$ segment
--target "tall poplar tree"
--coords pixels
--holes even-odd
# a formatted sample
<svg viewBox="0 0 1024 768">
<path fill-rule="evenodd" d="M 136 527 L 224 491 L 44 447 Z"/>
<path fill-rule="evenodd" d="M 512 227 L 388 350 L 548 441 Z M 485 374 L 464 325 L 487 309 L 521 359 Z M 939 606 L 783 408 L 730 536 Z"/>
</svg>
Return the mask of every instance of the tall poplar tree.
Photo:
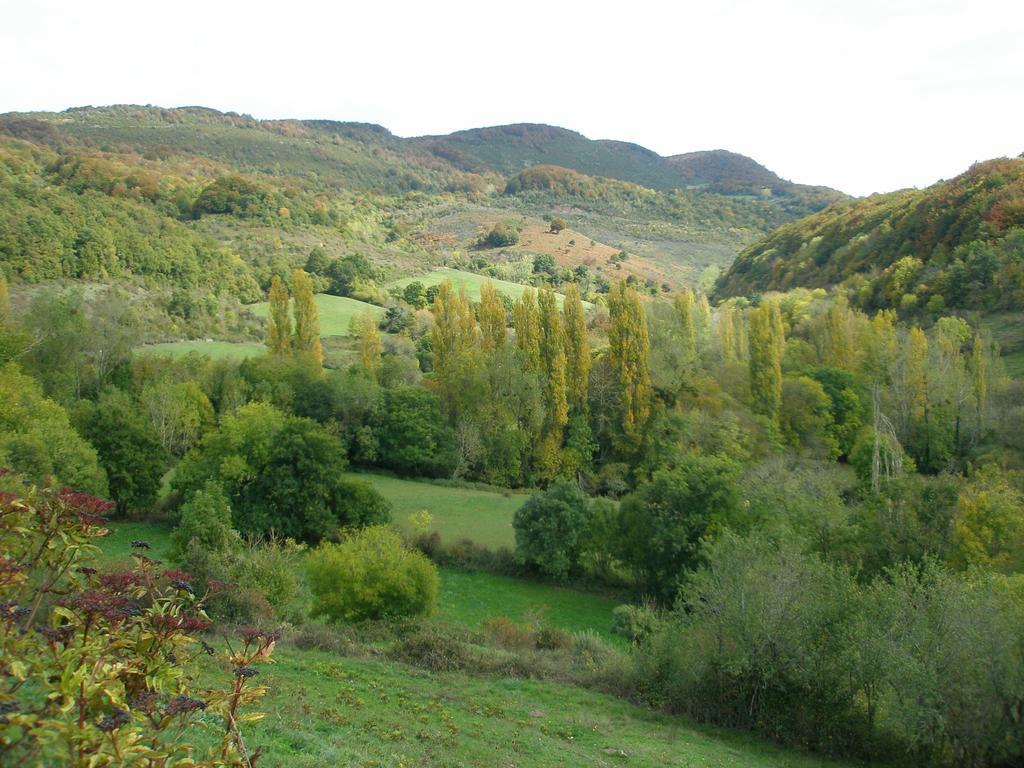
<svg viewBox="0 0 1024 768">
<path fill-rule="evenodd" d="M 288 355 L 291 350 L 291 321 L 289 309 L 289 296 L 287 287 L 278 275 L 273 275 L 269 294 L 268 331 L 267 343 L 271 352 L 276 355 Z"/>
<path fill-rule="evenodd" d="M 481 345 L 484 351 L 491 351 L 505 345 L 507 331 L 505 307 L 498 292 L 492 283 L 489 281 L 481 286 L 481 299 L 478 311 L 478 317 L 481 334 Z"/>
<path fill-rule="evenodd" d="M 777 424 L 781 405 L 782 391 L 781 353 L 783 340 L 778 338 L 781 326 L 781 320 L 776 320 L 775 315 L 780 311 L 774 302 L 766 302 L 749 312 L 749 354 L 750 382 L 753 410 Z"/>
<path fill-rule="evenodd" d="M 610 316 L 609 337 L 609 357 L 611 365 L 617 374 L 622 391 L 623 406 L 622 427 L 627 441 L 635 448 L 639 446 L 650 414 L 651 386 L 649 368 L 650 346 L 645 314 L 637 293 L 621 281 L 610 288 L 608 302 Z"/>
<path fill-rule="evenodd" d="M 295 321 L 294 348 L 297 353 L 306 354 L 320 367 L 323 363 L 323 354 L 320 336 L 320 326 L 312 280 L 304 270 L 296 269 L 293 273 L 292 283 L 293 301 L 293 309 Z"/>
<path fill-rule="evenodd" d="M 565 427 L 568 421 L 568 403 L 566 387 L 566 370 L 567 366 L 562 319 L 558 309 L 556 297 L 552 289 L 542 289 L 538 295 L 539 346 L 542 368 L 544 390 L 545 416 L 541 442 L 538 447 L 536 464 L 539 478 L 545 482 L 551 482 L 557 477 L 561 469 Z"/>
<path fill-rule="evenodd" d="M 567 385 L 569 405 L 582 412 L 587 411 L 589 379 L 591 366 L 591 359 L 585 312 L 578 287 L 574 283 L 570 283 L 565 292 L 563 307 L 563 320 L 565 335 L 565 345 L 567 360 Z"/>
<path fill-rule="evenodd" d="M 536 295 L 533 289 L 527 288 L 516 302 L 513 308 L 513 324 L 516 334 L 516 344 L 523 354 L 527 369 L 535 371 L 541 368 L 540 346 L 540 329 Z"/>
<path fill-rule="evenodd" d="M 353 330 L 358 339 L 358 349 L 361 366 L 375 377 L 378 376 L 381 366 L 382 345 L 379 327 L 377 322 L 369 313 L 362 313 L 352 319 Z"/>
<path fill-rule="evenodd" d="M 463 289 L 456 293 L 450 281 L 446 280 L 439 287 L 433 307 L 434 323 L 432 331 L 432 343 L 434 367 L 439 379 L 443 379 L 451 372 L 453 364 L 459 355 L 475 343 L 476 335 L 476 323 Z"/>
<path fill-rule="evenodd" d="M 697 338 L 695 316 L 695 297 L 692 290 L 686 288 L 675 296 L 674 305 L 679 316 L 681 327 L 681 338 L 683 349 L 683 354 L 686 360 L 691 361 L 696 358 L 696 344 Z"/>
</svg>

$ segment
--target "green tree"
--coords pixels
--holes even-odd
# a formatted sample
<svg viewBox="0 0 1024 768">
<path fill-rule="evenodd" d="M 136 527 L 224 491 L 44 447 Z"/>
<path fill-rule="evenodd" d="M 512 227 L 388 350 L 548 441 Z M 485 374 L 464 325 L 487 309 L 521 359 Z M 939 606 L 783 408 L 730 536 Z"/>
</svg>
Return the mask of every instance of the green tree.
<svg viewBox="0 0 1024 768">
<path fill-rule="evenodd" d="M 340 528 L 386 521 L 387 511 L 384 503 L 367 504 L 365 497 L 356 492 L 358 483 L 345 478 L 346 460 L 338 439 L 311 420 L 289 415 L 266 403 L 251 403 L 223 417 L 219 429 L 206 435 L 201 442 L 186 455 L 178 467 L 171 485 L 187 500 L 210 480 L 219 482 L 230 502 L 236 528 L 243 534 L 268 535 L 272 533 L 301 541 L 314 542 L 336 534 Z"/>
<path fill-rule="evenodd" d="M 674 304 L 681 323 L 681 335 L 684 359 L 692 362 L 696 360 L 697 344 L 697 328 L 695 314 L 696 310 L 695 303 L 695 295 L 691 289 L 686 288 L 675 296 Z"/>
<path fill-rule="evenodd" d="M 121 516 L 131 512 L 144 512 L 155 504 L 163 475 L 168 466 L 168 456 L 155 429 L 129 395 L 119 389 L 109 388 L 103 391 L 96 402 L 83 401 L 79 404 L 76 420 L 80 430 L 95 448 L 108 477 L 109 492 Z"/>
<path fill-rule="evenodd" d="M 589 501 L 575 482 L 560 479 L 544 492 L 535 494 L 514 513 L 513 522 L 515 532 L 517 557 L 553 579 L 562 580 L 578 572 L 582 555 L 586 546 L 590 513 Z"/>
<path fill-rule="evenodd" d="M 749 361 L 751 394 L 755 412 L 768 418 L 773 423 L 777 425 L 782 399 L 781 349 L 783 340 L 778 335 L 781 327 L 776 318 L 779 312 L 778 304 L 766 302 L 749 313 L 750 335 L 750 352 Z"/>
<path fill-rule="evenodd" d="M 564 333 L 554 291 L 545 289 L 540 292 L 538 299 L 540 338 L 540 350 L 544 376 L 546 413 L 542 440 L 538 450 L 538 475 L 547 482 L 555 478 L 561 469 L 561 451 L 564 438 L 564 428 L 568 421 L 568 406 L 566 384 L 566 356 L 564 348 Z"/>
<path fill-rule="evenodd" d="M 404 386 L 385 391 L 376 431 L 380 464 L 406 475 L 439 476 L 451 475 L 456 463 L 454 435 L 443 417 L 438 396 L 418 386 Z"/>
<path fill-rule="evenodd" d="M 415 309 L 422 309 L 427 306 L 427 296 L 426 289 L 423 283 L 419 281 L 414 281 L 405 286 L 402 293 L 403 300 Z"/>
<path fill-rule="evenodd" d="M 292 343 L 288 288 L 277 274 L 273 276 L 269 293 L 268 333 L 267 344 L 271 352 L 276 355 L 286 355 L 291 351 Z"/>
<path fill-rule="evenodd" d="M 680 458 L 676 468 L 658 471 L 651 480 L 623 499 L 620 509 L 619 559 L 635 573 L 639 584 L 647 594 L 666 604 L 673 602 L 683 574 L 701 564 L 704 542 L 727 526 L 736 513 L 738 502 L 735 466 L 730 462 L 713 456 L 687 455 Z"/>
<path fill-rule="evenodd" d="M 540 341 L 540 321 L 535 290 L 527 288 L 516 302 L 513 308 L 513 324 L 516 336 L 516 346 L 521 352 L 525 363 L 528 369 L 534 371 L 540 370 L 541 366 Z"/>
<path fill-rule="evenodd" d="M 549 232 L 553 234 L 558 234 L 565 229 L 567 225 L 565 220 L 561 217 L 556 216 L 551 218 L 549 225 Z"/>
<path fill-rule="evenodd" d="M 15 362 L 0 366 L 0 465 L 12 469 L 32 481 L 41 482 L 52 476 L 57 482 L 105 496 L 108 491 L 106 474 L 100 465 L 95 448 L 75 431 L 64 409 L 56 403 L 44 397 L 39 384 L 31 377 L 23 373 Z"/>
<path fill-rule="evenodd" d="M 205 553 L 214 554 L 231 551 L 239 548 L 242 542 L 238 532 L 233 529 L 231 508 L 223 489 L 217 481 L 209 480 L 187 500 L 181 509 L 179 522 L 172 535 L 172 543 L 175 561 L 180 562 L 190 547 L 197 547 Z"/>
<path fill-rule="evenodd" d="M 571 282 L 566 288 L 563 309 L 566 354 L 567 358 L 567 382 L 569 406 L 577 410 L 586 412 L 588 403 L 588 390 L 591 365 L 591 356 L 586 323 L 586 317 L 578 286 Z"/>
<path fill-rule="evenodd" d="M 305 271 L 296 268 L 292 276 L 293 308 L 295 318 L 294 349 L 299 354 L 307 355 L 320 368 L 323 363 L 323 354 L 320 336 L 320 324 L 312 281 Z"/>
<path fill-rule="evenodd" d="M 506 342 L 507 328 L 505 307 L 500 296 L 492 283 L 489 281 L 480 288 L 481 299 L 478 311 L 478 317 L 481 334 L 482 349 L 489 352 L 502 346 Z"/>
<path fill-rule="evenodd" d="M 617 374 L 622 394 L 622 429 L 628 443 L 634 448 L 639 447 L 650 412 L 651 387 L 649 369 L 650 348 L 646 318 L 637 293 L 621 281 L 613 286 L 608 296 L 610 323 L 608 334 L 610 347 L 609 357 L 612 368 Z"/>
<path fill-rule="evenodd" d="M 359 360 L 362 367 L 375 378 L 379 376 L 382 361 L 381 357 L 383 350 L 380 332 L 376 322 L 372 316 L 367 313 L 362 313 L 352 319 L 352 329 L 357 337 L 358 343 Z"/>
</svg>

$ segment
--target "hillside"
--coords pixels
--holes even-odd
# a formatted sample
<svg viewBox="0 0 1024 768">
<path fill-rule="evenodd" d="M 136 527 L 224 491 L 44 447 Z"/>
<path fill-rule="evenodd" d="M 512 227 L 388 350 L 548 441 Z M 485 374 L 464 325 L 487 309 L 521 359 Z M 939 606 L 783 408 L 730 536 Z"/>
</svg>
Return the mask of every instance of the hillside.
<svg viewBox="0 0 1024 768">
<path fill-rule="evenodd" d="M 662 191 L 707 186 L 708 191 L 732 195 L 762 194 L 763 188 L 782 199 L 799 214 L 817 210 L 845 196 L 834 190 L 795 184 L 785 181 L 750 158 L 722 150 L 663 157 L 648 149 L 632 143 L 612 140 L 592 140 L 575 131 L 540 124 L 516 124 L 462 131 L 444 136 L 423 137 L 417 140 L 431 152 L 467 171 L 491 170 L 506 175 L 513 175 L 532 166 L 543 165 L 562 166 L 586 175 L 611 178 Z"/>
<path fill-rule="evenodd" d="M 717 284 L 716 293 L 719 298 L 801 287 L 846 286 L 857 303 L 867 309 L 894 308 L 909 314 L 935 314 L 946 309 L 989 311 L 1020 309 L 1024 298 L 1024 159 L 1002 159 L 976 164 L 958 177 L 921 190 L 906 190 L 836 204 L 815 215 L 783 226 L 744 250 Z"/>
<path fill-rule="evenodd" d="M 534 285 L 563 281 L 564 271 L 586 267 L 584 292 L 598 293 L 622 276 L 654 293 L 686 285 L 706 287 L 743 247 L 809 209 L 798 185 L 772 187 L 772 195 L 749 194 L 749 160 L 715 175 L 715 188 L 647 149 L 622 142 L 592 141 L 573 131 L 545 126 L 517 126 L 460 132 L 449 137 L 403 139 L 376 125 L 318 120 L 262 120 L 201 107 L 119 106 L 70 109 L 60 113 L 13 113 L 0 116 L 0 263 L 12 285 L 12 302 L 24 307 L 29 285 L 118 281 L 157 321 L 148 325 L 141 341 L 154 343 L 203 338 L 246 343 L 258 336 L 258 320 L 241 307 L 263 299 L 272 276 L 306 266 L 312 252 L 322 253 L 330 264 L 356 255 L 367 263 L 355 286 L 319 275 L 318 289 L 381 305 L 388 303 L 387 283 L 447 266 Z M 510 222 L 525 235 L 515 251 L 478 249 L 479 235 L 498 222 Z M 544 237 L 552 216 L 562 217 L 569 227 L 561 238 Z M 533 258 L 553 260 L 558 270 L 533 271 Z"/>
</svg>

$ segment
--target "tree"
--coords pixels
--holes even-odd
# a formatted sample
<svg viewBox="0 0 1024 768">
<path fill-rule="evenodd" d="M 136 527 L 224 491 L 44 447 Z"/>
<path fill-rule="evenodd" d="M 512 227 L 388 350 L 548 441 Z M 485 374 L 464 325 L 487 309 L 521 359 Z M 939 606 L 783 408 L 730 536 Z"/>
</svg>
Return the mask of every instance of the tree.
<svg viewBox="0 0 1024 768">
<path fill-rule="evenodd" d="M 363 369 L 367 371 L 376 378 L 379 374 L 381 366 L 381 357 L 383 349 L 379 330 L 376 322 L 372 316 L 367 313 L 362 313 L 352 318 L 353 329 L 358 339 L 358 349 L 360 363 Z"/>
<path fill-rule="evenodd" d="M 174 558 L 179 563 L 191 547 L 198 547 L 203 553 L 212 554 L 227 552 L 238 548 L 242 543 L 239 534 L 233 529 L 231 506 L 218 481 L 209 480 L 191 496 L 181 509 L 179 522 L 172 535 Z"/>
<path fill-rule="evenodd" d="M 591 364 L 591 359 L 585 312 L 578 287 L 575 283 L 570 283 L 566 288 L 563 306 L 563 318 L 565 333 L 565 346 L 567 361 L 567 384 L 569 404 L 571 408 L 585 412 L 588 404 L 588 389 Z"/>
<path fill-rule="evenodd" d="M 634 448 L 639 447 L 650 412 L 651 385 L 648 366 L 650 349 L 646 318 L 637 293 L 621 281 L 613 286 L 607 297 L 610 315 L 609 338 L 609 353 L 611 365 L 617 374 L 622 393 L 623 410 L 622 426 L 627 442 Z"/>
<path fill-rule="evenodd" d="M 564 334 L 554 292 L 548 288 L 540 292 L 538 300 L 539 310 L 540 350 L 544 376 L 546 413 L 542 441 L 538 454 L 538 473 L 543 480 L 550 481 L 557 475 L 561 467 L 561 453 L 565 426 L 568 421 L 568 406 L 566 388 L 566 357 L 564 349 Z"/>
<path fill-rule="evenodd" d="M 675 468 L 658 471 L 651 480 L 623 499 L 620 508 L 619 558 L 636 574 L 640 586 L 651 596 L 666 604 L 673 602 L 683 574 L 701 564 L 704 541 L 726 526 L 735 515 L 738 499 L 734 464 L 714 456 L 684 455 Z"/>
<path fill-rule="evenodd" d="M 581 558 L 587 543 L 588 524 L 590 516 L 588 500 L 576 483 L 560 479 L 544 492 L 535 494 L 515 512 L 513 520 L 516 542 L 516 556 L 553 579 L 562 580 L 578 572 Z"/>
<path fill-rule="evenodd" d="M 505 343 L 507 330 L 505 307 L 500 296 L 492 283 L 489 281 L 480 287 L 481 300 L 478 311 L 478 317 L 481 334 L 481 342 L 483 350 L 488 352 L 500 347 Z"/>
<path fill-rule="evenodd" d="M 549 225 L 549 232 L 552 234 L 558 234 L 565 229 L 567 225 L 565 220 L 561 217 L 556 216 L 551 218 Z"/>
<path fill-rule="evenodd" d="M 320 368 L 323 363 L 323 354 L 320 336 L 320 326 L 312 281 L 305 271 L 297 269 L 293 272 L 292 289 L 294 297 L 293 308 L 295 319 L 294 348 L 297 353 L 307 355 Z"/>
<path fill-rule="evenodd" d="M 781 407 L 782 393 L 781 355 L 782 341 L 779 336 L 781 326 L 776 318 L 779 312 L 778 304 L 766 302 L 749 313 L 750 334 L 750 353 L 749 360 L 751 395 L 755 412 L 766 417 L 774 424 L 778 424 L 779 412 Z"/>
<path fill-rule="evenodd" d="M 166 380 L 145 385 L 139 397 L 141 406 L 157 433 L 164 449 L 170 455 L 180 457 L 200 438 L 204 431 L 212 426 L 215 420 L 213 408 L 208 398 L 196 382 L 192 381 L 177 383 Z"/>
<path fill-rule="evenodd" d="M 522 353 L 527 369 L 535 371 L 541 369 L 540 340 L 540 323 L 536 300 L 536 292 L 532 289 L 526 288 L 513 307 L 513 324 L 516 335 L 516 346 Z"/>
<path fill-rule="evenodd" d="M 273 354 L 280 356 L 289 354 L 292 346 L 291 324 L 288 289 L 278 275 L 273 275 L 269 296 L 268 329 L 267 345 Z"/>
<path fill-rule="evenodd" d="M 340 528 L 386 522 L 387 512 L 386 503 L 369 504 L 363 494 L 355 492 L 357 483 L 344 477 L 346 466 L 345 456 L 337 438 L 310 419 L 288 415 L 268 404 L 251 403 L 223 417 L 219 429 L 206 435 L 200 443 L 187 454 L 178 467 L 171 485 L 187 500 L 210 480 L 219 482 L 231 505 L 235 527 L 243 534 L 267 535 L 273 534 L 312 543 L 336 534 Z"/>
<path fill-rule="evenodd" d="M 459 355 L 474 345 L 476 338 L 476 329 L 475 320 L 464 291 L 455 292 L 450 281 L 442 282 L 434 302 L 434 325 L 431 333 L 434 369 L 439 380 L 443 380 L 451 369 Z"/>
<path fill-rule="evenodd" d="M 6 326 L 9 320 L 9 291 L 6 277 L 2 270 L 0 270 L 0 328 Z"/>
<path fill-rule="evenodd" d="M 438 396 L 418 386 L 406 386 L 386 390 L 376 429 L 380 464 L 406 475 L 438 477 L 451 474 L 456 462 L 454 436 L 443 417 Z"/>
<path fill-rule="evenodd" d="M 779 423 L 784 440 L 795 448 L 808 448 L 823 459 L 831 459 L 839 456 L 839 447 L 832 434 L 831 400 L 819 382 L 807 376 L 783 378 L 779 417 Z"/>
<path fill-rule="evenodd" d="M 682 330 L 681 334 L 684 359 L 692 362 L 696 360 L 697 340 L 695 313 L 695 297 L 692 290 L 686 288 L 675 296 L 674 305 L 679 316 Z"/>
<path fill-rule="evenodd" d="M 167 468 L 168 456 L 155 429 L 129 395 L 119 389 L 109 388 L 102 392 L 96 403 L 83 401 L 79 404 L 76 420 L 83 434 L 95 448 L 108 477 L 109 491 L 120 515 L 148 510 L 155 504 L 163 475 Z"/>
<path fill-rule="evenodd" d="M 427 296 L 426 289 L 423 283 L 419 281 L 413 281 L 403 288 L 402 296 L 404 301 L 417 310 L 426 307 L 427 303 Z"/>
<path fill-rule="evenodd" d="M 93 493 L 105 495 L 108 491 L 107 478 L 99 462 L 96 451 L 72 426 L 64 409 L 54 401 L 44 398 L 39 384 L 31 377 L 22 372 L 15 362 L 0 366 L 0 466 L 15 470 L 27 479 L 38 482 L 51 478 L 58 482 Z"/>
</svg>

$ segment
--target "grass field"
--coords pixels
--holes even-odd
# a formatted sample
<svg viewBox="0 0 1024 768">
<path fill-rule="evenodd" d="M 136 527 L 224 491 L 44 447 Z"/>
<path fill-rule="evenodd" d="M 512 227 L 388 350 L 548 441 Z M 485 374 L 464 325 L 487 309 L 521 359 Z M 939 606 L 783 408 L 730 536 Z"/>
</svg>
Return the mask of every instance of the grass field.
<svg viewBox="0 0 1024 768">
<path fill-rule="evenodd" d="M 834 763 L 788 751 L 751 738 L 693 726 L 613 697 L 562 684 L 530 680 L 479 678 L 457 673 L 433 673 L 396 663 L 343 658 L 320 651 L 297 651 L 281 647 L 275 654 L 276 665 L 260 668 L 259 682 L 269 687 L 268 695 L 255 710 L 269 713 L 263 721 L 245 727 L 246 742 L 267 747 L 260 766 L 298 768 L 341 765 L 366 766 L 528 766 L 536 768 L 571 766 L 713 766 L 717 768 L 813 768 Z"/>
<path fill-rule="evenodd" d="M 382 317 L 385 311 L 382 307 L 359 301 L 354 299 L 326 294 L 317 294 L 316 299 L 322 337 L 349 335 L 350 321 L 358 315 L 366 313 L 378 319 Z M 267 301 L 248 306 L 256 316 L 266 319 L 269 306 Z"/>
<path fill-rule="evenodd" d="M 137 348 L 136 352 L 142 354 L 163 354 L 175 356 L 180 356 L 193 352 L 206 355 L 214 359 L 241 359 L 266 353 L 267 349 L 264 344 L 256 342 L 238 342 L 191 340 L 189 341 L 171 342 L 145 345 Z"/>
<path fill-rule="evenodd" d="M 438 618 L 476 629 L 489 617 L 504 616 L 521 623 L 541 621 L 572 632 L 594 630 L 611 640 L 612 610 L 621 602 L 606 597 L 524 580 L 484 573 L 469 573 L 445 568 L 441 575 L 441 585 L 438 601 Z"/>
<path fill-rule="evenodd" d="M 467 296 L 471 301 L 479 301 L 481 286 L 488 282 L 492 282 L 497 290 L 513 299 L 518 299 L 527 287 L 521 284 L 500 280 L 477 274 L 448 268 L 440 268 L 426 274 L 401 279 L 388 284 L 388 288 L 395 287 L 403 288 L 410 283 L 418 281 L 427 287 L 449 280 L 455 289 L 465 288 Z M 559 293 L 558 298 L 560 303 L 563 297 Z"/>
<path fill-rule="evenodd" d="M 516 493 L 503 494 L 497 492 L 455 488 L 367 473 L 358 473 L 350 476 L 371 482 L 393 505 L 393 524 L 400 530 L 407 533 L 411 531 L 408 520 L 410 514 L 424 510 L 430 512 L 433 518 L 431 529 L 440 533 L 443 541 L 450 543 L 462 538 L 468 538 L 481 545 L 493 548 L 514 546 L 514 535 L 511 522 L 513 513 L 529 498 L 526 494 Z"/>
</svg>

